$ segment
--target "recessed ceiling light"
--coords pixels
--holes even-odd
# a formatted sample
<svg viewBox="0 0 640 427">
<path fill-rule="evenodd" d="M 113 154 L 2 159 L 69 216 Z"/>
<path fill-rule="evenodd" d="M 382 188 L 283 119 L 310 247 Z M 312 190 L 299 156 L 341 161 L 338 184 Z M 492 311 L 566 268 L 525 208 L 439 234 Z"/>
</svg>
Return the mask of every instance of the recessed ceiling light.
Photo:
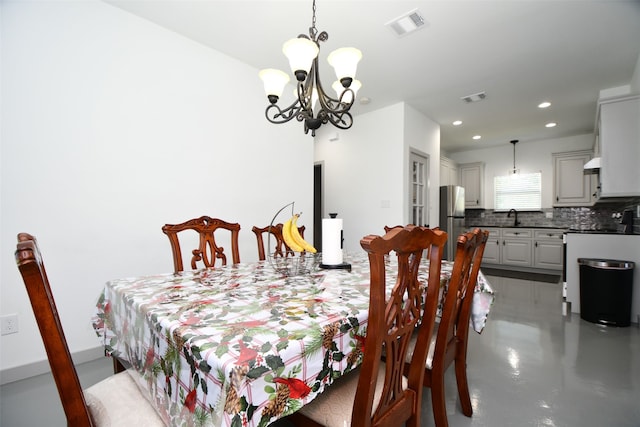
<svg viewBox="0 0 640 427">
<path fill-rule="evenodd" d="M 458 126 L 462 124 L 462 121 L 461 120 L 457 120 L 451 123 L 455 126 Z"/>
<path fill-rule="evenodd" d="M 545 126 L 545 127 L 550 128 L 552 128 L 556 126 L 558 124 L 554 122 L 549 122 L 551 123 L 547 123 Z"/>
<path fill-rule="evenodd" d="M 543 108 L 548 108 L 551 104 L 552 103 L 546 101 L 541 103 L 538 106 L 538 108 L 545 109 Z"/>
<path fill-rule="evenodd" d="M 474 140 L 480 140 L 481 138 L 481 136 L 480 135 L 476 135 L 471 138 Z"/>
</svg>

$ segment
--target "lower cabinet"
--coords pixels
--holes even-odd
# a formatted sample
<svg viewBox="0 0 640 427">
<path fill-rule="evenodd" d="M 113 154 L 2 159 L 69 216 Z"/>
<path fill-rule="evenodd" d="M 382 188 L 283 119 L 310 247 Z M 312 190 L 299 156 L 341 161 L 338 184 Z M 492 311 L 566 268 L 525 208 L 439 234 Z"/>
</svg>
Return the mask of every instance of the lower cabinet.
<svg viewBox="0 0 640 427">
<path fill-rule="evenodd" d="M 512 229 L 506 228 L 501 230 L 502 241 L 501 260 L 501 264 L 506 265 L 525 267 L 529 267 L 532 266 L 532 230 L 528 229 Z"/>
<path fill-rule="evenodd" d="M 486 228 L 489 232 L 489 237 L 485 247 L 485 250 L 483 256 L 483 264 L 500 264 L 500 249 L 501 245 L 500 238 L 500 228 Z"/>
<path fill-rule="evenodd" d="M 489 238 L 486 245 L 483 258 L 483 265 L 487 264 L 518 267 L 525 269 L 561 270 L 563 257 L 562 250 L 562 230 L 546 229 L 508 228 L 485 228 L 489 233 Z"/>
<path fill-rule="evenodd" d="M 562 232 L 563 231 L 535 230 L 534 237 L 534 258 L 533 267 L 547 269 L 562 270 L 563 253 Z"/>
</svg>

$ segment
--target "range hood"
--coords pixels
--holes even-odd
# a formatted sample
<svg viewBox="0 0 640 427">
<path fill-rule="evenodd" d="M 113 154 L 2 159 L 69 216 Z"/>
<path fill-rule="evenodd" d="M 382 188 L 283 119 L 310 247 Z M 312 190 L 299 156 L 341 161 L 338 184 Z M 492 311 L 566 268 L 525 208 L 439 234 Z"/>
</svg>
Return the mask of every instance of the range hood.
<svg viewBox="0 0 640 427">
<path fill-rule="evenodd" d="M 601 157 L 594 157 L 584 165 L 584 170 L 600 169 L 601 165 Z"/>
</svg>

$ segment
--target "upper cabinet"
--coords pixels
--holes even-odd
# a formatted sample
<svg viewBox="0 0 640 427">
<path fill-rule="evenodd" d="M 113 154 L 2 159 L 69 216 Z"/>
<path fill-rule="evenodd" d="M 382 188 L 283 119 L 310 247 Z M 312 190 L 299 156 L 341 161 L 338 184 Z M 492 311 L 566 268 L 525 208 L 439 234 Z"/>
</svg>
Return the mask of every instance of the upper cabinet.
<svg viewBox="0 0 640 427">
<path fill-rule="evenodd" d="M 484 163 L 480 162 L 476 162 L 474 163 L 458 164 L 459 174 L 459 185 L 465 188 L 465 208 L 484 208 Z"/>
<path fill-rule="evenodd" d="M 589 174 L 585 174 L 584 166 L 592 157 L 590 151 L 573 151 L 575 152 L 556 153 L 552 154 L 553 160 L 553 204 L 555 207 L 570 206 L 582 206 L 591 205 L 593 192 L 591 183 L 593 175 Z"/>
<path fill-rule="evenodd" d="M 442 156 L 440 158 L 440 186 L 453 185 L 458 185 L 458 168 L 456 163 L 450 159 Z"/>
<path fill-rule="evenodd" d="M 599 105 L 598 136 L 596 150 L 596 155 L 601 156 L 600 163 L 598 197 L 617 197 L 640 196 L 640 96 L 636 95 L 602 101 Z"/>
</svg>

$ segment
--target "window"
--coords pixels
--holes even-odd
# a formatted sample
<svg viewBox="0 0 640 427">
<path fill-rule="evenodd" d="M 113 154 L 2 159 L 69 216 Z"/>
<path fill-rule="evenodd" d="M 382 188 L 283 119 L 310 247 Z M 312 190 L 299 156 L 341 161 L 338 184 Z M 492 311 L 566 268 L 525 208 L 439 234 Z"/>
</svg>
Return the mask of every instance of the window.
<svg viewBox="0 0 640 427">
<path fill-rule="evenodd" d="M 507 210 L 511 209 L 524 210 L 541 210 L 541 172 L 535 173 L 515 174 L 494 177 L 494 210 Z"/>
</svg>

